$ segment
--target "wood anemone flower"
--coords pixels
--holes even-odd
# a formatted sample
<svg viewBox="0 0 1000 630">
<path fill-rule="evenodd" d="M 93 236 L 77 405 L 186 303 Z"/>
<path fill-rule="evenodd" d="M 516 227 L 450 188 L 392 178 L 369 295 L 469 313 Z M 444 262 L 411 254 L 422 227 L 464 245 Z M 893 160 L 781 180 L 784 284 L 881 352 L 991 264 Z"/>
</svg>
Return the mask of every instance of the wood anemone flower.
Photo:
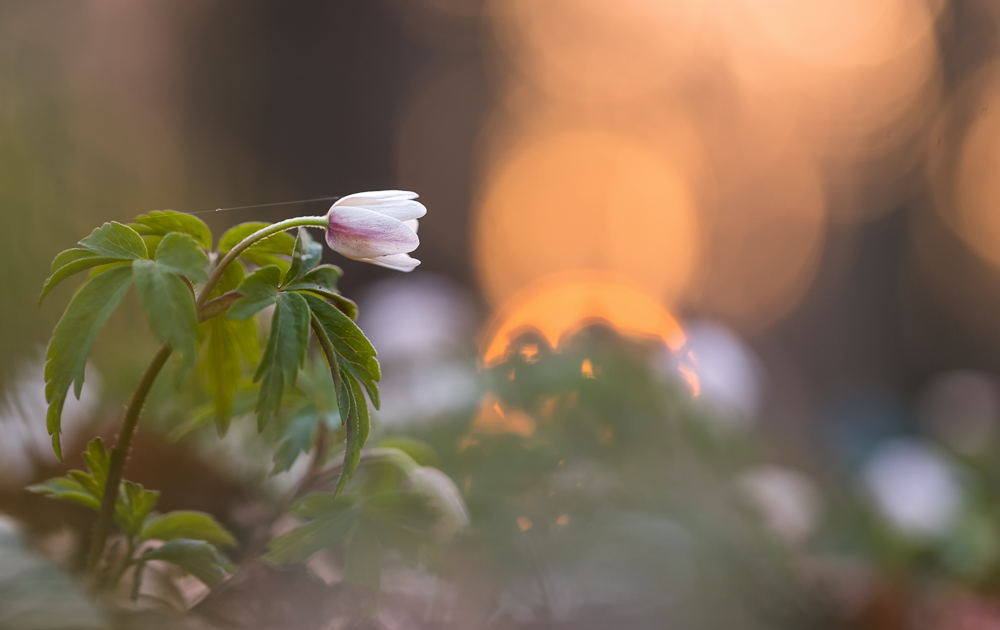
<svg viewBox="0 0 1000 630">
<path fill-rule="evenodd" d="M 334 203 L 327 215 L 328 221 L 326 240 L 331 249 L 349 258 L 407 272 L 419 265 L 420 261 L 407 255 L 418 247 L 417 220 L 426 214 L 426 208 L 416 200 L 418 194 L 409 191 L 387 190 L 357 193 L 342 198 Z"/>
</svg>

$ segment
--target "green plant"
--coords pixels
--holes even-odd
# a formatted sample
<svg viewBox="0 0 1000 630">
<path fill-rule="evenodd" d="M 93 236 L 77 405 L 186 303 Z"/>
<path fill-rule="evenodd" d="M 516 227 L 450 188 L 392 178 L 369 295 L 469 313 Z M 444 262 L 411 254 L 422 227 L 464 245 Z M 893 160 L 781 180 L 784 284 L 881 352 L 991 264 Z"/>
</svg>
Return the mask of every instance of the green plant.
<svg viewBox="0 0 1000 630">
<path fill-rule="evenodd" d="M 87 561 L 91 583 L 97 591 L 114 588 L 128 569 L 134 568 L 133 594 L 138 593 L 145 565 L 152 560 L 171 562 L 211 587 L 236 568 L 224 551 L 237 546 L 237 540 L 208 514 L 189 511 L 154 513 L 159 494 L 124 479 L 125 463 L 146 399 L 158 375 L 173 357 L 174 385 L 181 388 L 196 373 L 210 397 L 211 414 L 223 434 L 228 429 L 237 396 L 245 392 L 247 363 L 257 362 L 252 378 L 257 426 L 262 431 L 278 416 L 284 417 L 283 402 L 305 368 L 313 399 L 301 402 L 283 428 L 273 472 L 285 471 L 302 452 L 311 452 L 308 469 L 287 497 L 275 506 L 261 539 L 252 541 L 242 555 L 247 562 L 266 550 L 270 525 L 310 493 L 336 481 L 326 503 L 339 509 L 344 500 L 370 505 L 371 500 L 337 498 L 360 465 L 370 426 L 369 400 L 378 409 L 380 371 L 375 349 L 354 322 L 358 307 L 337 291 L 341 268 L 321 263 L 322 245 L 310 238 L 307 227 L 324 228 L 328 245 L 350 257 L 408 272 L 419 263 L 406 254 L 416 248 L 415 220 L 426 212 L 413 193 L 385 191 L 352 195 L 337 202 L 326 216 L 292 218 L 275 224 L 245 223 L 229 229 L 215 244 L 207 225 L 192 215 L 163 210 L 138 217 L 130 224 L 104 223 L 75 247 L 56 256 L 40 300 L 65 279 L 87 270 L 90 275 L 71 300 L 53 334 L 46 357 L 47 424 L 56 454 L 62 459 L 60 416 L 71 386 L 79 397 L 89 354 L 99 332 L 133 285 L 152 332 L 162 344 L 139 381 L 127 408 L 116 444 L 109 451 L 99 438 L 90 442 L 84 455 L 87 468 L 30 488 L 35 492 L 84 505 L 98 512 Z M 370 518 L 370 506 L 351 522 L 351 540 L 369 541 L 368 557 L 379 537 L 358 523 L 376 523 L 386 531 L 388 521 L 410 518 L 401 529 L 412 533 L 429 526 L 434 513 L 420 507 L 422 498 L 405 485 L 405 473 L 394 489 L 382 488 L 381 520 Z M 285 538 L 275 542 L 272 556 L 283 550 L 303 559 L 316 549 L 314 540 L 304 552 Z M 106 543 L 115 525 L 125 537 L 125 553 L 113 554 Z M 265 318 L 270 308 L 269 331 L 259 353 L 256 320 Z M 380 553 L 368 563 L 366 583 L 375 584 Z M 306 360 L 311 353 L 322 358 L 328 377 L 318 379 L 313 373 L 319 358 Z M 339 462 L 328 465 L 337 441 L 344 445 Z M 323 503 L 313 493 L 310 505 Z M 298 227 L 295 238 L 285 231 Z"/>
</svg>

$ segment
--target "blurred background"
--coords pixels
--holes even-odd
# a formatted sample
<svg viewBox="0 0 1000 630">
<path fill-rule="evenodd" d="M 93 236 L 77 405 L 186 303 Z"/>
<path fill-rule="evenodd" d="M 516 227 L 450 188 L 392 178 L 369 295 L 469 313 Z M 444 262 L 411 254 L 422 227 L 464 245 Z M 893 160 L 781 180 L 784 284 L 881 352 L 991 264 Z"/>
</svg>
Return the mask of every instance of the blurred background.
<svg viewBox="0 0 1000 630">
<path fill-rule="evenodd" d="M 48 451 L 40 393 L 40 356 L 71 290 L 60 288 L 42 310 L 34 305 L 52 257 L 100 224 L 163 208 L 192 212 L 389 188 L 416 190 L 430 211 L 420 225 L 419 269 L 407 276 L 326 254 L 346 271 L 341 290 L 355 300 L 385 369 L 378 436 L 420 450 L 459 485 L 473 526 L 446 574 L 460 585 L 447 602 L 404 623 L 462 627 L 748 627 L 999 628 L 1000 616 L 1000 100 L 1000 5 L 993 0 L 357 0 L 289 3 L 11 0 L 0 4 L 0 379 L 0 509 L 43 527 L 43 504 L 20 495 L 20 486 L 59 470 Z M 125 306 L 115 333 L 99 338 L 84 397 L 67 411 L 68 427 L 111 426 L 154 346 L 135 304 Z M 164 458 L 205 457 L 196 441 L 173 441 L 188 412 L 172 407 L 146 446 Z M 201 214 L 217 234 L 234 223 L 323 213 L 324 203 Z M 225 507 L 255 487 L 233 471 L 220 471 L 220 494 L 196 500 L 233 522 Z M 163 492 L 167 504 L 188 505 L 192 489 L 162 478 Z"/>
</svg>

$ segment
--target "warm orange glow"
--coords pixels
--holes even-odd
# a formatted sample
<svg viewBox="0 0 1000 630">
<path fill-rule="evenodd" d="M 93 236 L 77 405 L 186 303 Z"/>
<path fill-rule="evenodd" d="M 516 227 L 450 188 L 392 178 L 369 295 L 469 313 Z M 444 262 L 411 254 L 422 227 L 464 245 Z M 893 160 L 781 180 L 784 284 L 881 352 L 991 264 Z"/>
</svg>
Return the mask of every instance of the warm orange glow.
<svg viewBox="0 0 1000 630">
<path fill-rule="evenodd" d="M 678 372 L 684 381 L 686 382 L 690 389 L 692 396 L 696 398 L 700 395 L 700 381 L 696 371 L 692 366 L 682 363 L 678 367 Z"/>
<path fill-rule="evenodd" d="M 996 64 L 979 74 L 971 88 L 976 93 L 958 101 L 965 111 L 976 111 L 960 150 L 953 198 L 944 200 L 942 209 L 952 225 L 979 256 L 1000 268 L 1000 117 L 995 106 L 1000 96 L 1000 64 Z"/>
<path fill-rule="evenodd" d="M 688 69 L 685 63 L 698 45 L 706 6 L 705 0 L 553 0 L 493 0 L 489 5 L 497 39 L 504 52 L 520 71 L 545 90 L 558 97 L 577 101 L 602 102 L 630 99 L 660 88 Z"/>
<path fill-rule="evenodd" d="M 527 363 L 534 363 L 537 359 L 539 350 L 537 344 L 526 344 L 520 348 L 520 353 Z"/>
<path fill-rule="evenodd" d="M 527 531 L 532 528 L 533 525 L 532 520 L 525 516 L 521 516 L 516 519 L 516 522 L 521 532 Z"/>
<path fill-rule="evenodd" d="M 846 67 L 875 64 L 897 55 L 932 35 L 934 13 L 929 2 L 908 0 L 811 0 L 807 3 L 796 0 L 744 0 L 730 4 L 740 5 L 736 12 L 741 19 L 745 31 L 752 31 L 784 53 L 808 63 L 823 66 Z"/>
<path fill-rule="evenodd" d="M 721 173 L 726 184 L 717 188 L 706 201 L 703 221 L 706 245 L 701 273 L 688 292 L 689 300 L 702 311 L 738 325 L 742 330 L 759 330 L 776 321 L 798 303 L 813 279 L 824 243 L 827 225 L 826 201 L 822 183 L 812 164 L 786 159 L 777 159 L 769 165 L 746 166 Z"/>
<path fill-rule="evenodd" d="M 609 271 L 623 275 L 655 297 L 670 303 L 683 291 L 694 269 L 700 245 L 697 214 L 684 177 L 657 153 L 619 135 L 589 131 L 553 134 L 513 151 L 499 164 L 481 200 L 475 236 L 479 272 L 487 296 L 499 305 L 529 283 L 553 273 L 581 268 Z"/>
<path fill-rule="evenodd" d="M 598 272 L 576 271 L 549 277 L 531 286 L 510 301 L 499 313 L 488 327 L 482 347 L 482 359 L 489 366 L 504 356 L 510 341 L 526 329 L 534 329 L 541 333 L 553 348 L 557 347 L 562 336 L 594 321 L 604 321 L 614 326 L 622 333 L 662 339 L 673 350 L 681 349 L 687 339 L 677 321 L 656 299 L 619 276 Z"/>
<path fill-rule="evenodd" d="M 617 274 L 659 303 L 719 318 L 747 333 L 771 327 L 799 304 L 814 279 L 830 224 L 857 222 L 898 207 L 900 183 L 921 161 L 920 143 L 940 99 L 942 79 L 936 25 L 945 0 L 621 0 L 489 0 L 486 13 L 498 46 L 494 78 L 500 103 L 482 130 L 482 177 L 476 205 L 474 244 L 479 281 L 489 301 L 510 310 L 513 296 L 546 276 L 582 268 Z M 553 323 L 562 315 L 530 314 L 517 325 L 536 325 L 553 344 L 573 321 Z M 989 244 L 1000 239 L 1000 219 L 981 219 L 985 226 L 976 237 Z M 483 356 L 498 357 L 512 329 L 491 337 Z M 981 185 L 983 200 L 998 195 Z"/>
<path fill-rule="evenodd" d="M 470 434 L 485 434 L 489 435 L 512 434 L 522 437 L 529 437 L 534 434 L 537 426 L 535 420 L 522 411 L 515 409 L 507 410 L 501 402 L 488 393 L 482 400 L 478 414 L 475 419 L 471 428 Z"/>
<path fill-rule="evenodd" d="M 584 359 L 581 368 L 581 372 L 583 377 L 587 379 L 591 379 L 595 378 L 594 373 L 593 367 L 589 359 Z"/>
</svg>

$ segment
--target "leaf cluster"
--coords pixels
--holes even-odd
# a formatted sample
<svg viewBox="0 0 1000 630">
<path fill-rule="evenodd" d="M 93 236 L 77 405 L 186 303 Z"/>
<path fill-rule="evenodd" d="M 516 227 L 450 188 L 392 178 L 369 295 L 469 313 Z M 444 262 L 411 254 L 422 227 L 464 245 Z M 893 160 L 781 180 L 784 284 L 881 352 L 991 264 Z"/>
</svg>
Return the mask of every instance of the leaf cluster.
<svg viewBox="0 0 1000 630">
<path fill-rule="evenodd" d="M 306 358 L 311 336 L 327 361 L 335 406 L 346 436 L 344 473 L 337 486 L 341 489 L 353 473 L 369 431 L 370 418 L 366 396 L 378 408 L 380 370 L 374 348 L 354 322 L 358 308 L 336 291 L 342 271 L 334 265 L 321 265 L 322 246 L 300 227 L 297 238 L 280 231 L 253 244 L 223 270 L 211 293 L 196 304 L 195 291 L 214 271 L 214 266 L 239 243 L 268 225 L 248 222 L 228 229 L 212 252 L 212 235 L 203 222 L 192 216 L 165 210 L 140 216 L 130 226 L 111 221 L 96 229 L 76 247 L 57 255 L 41 295 L 42 300 L 62 281 L 80 272 L 91 271 L 88 279 L 72 298 L 54 332 L 46 356 L 46 397 L 49 404 L 47 424 L 56 454 L 61 458 L 60 417 L 70 386 L 80 396 L 87 359 L 96 337 L 133 284 L 154 336 L 171 347 L 175 357 L 175 383 L 179 384 L 195 368 L 210 398 L 212 413 L 221 432 L 226 432 L 238 398 L 246 391 L 256 391 L 256 416 L 260 431 L 281 411 L 286 389 L 295 385 Z M 294 457 L 310 447 L 310 439 L 303 439 L 306 423 L 300 418 L 283 437 L 275 471 L 287 469 Z M 270 315 L 269 331 L 262 349 L 258 344 L 256 321 Z M 244 366 L 257 364 L 251 379 Z"/>
<path fill-rule="evenodd" d="M 306 360 L 311 330 L 327 362 L 331 377 L 337 410 L 346 434 L 343 474 L 338 482 L 338 493 L 354 472 L 370 430 L 370 418 L 365 392 L 377 409 L 379 405 L 378 381 L 381 375 L 374 348 L 352 319 L 356 314 L 356 307 L 336 292 L 336 283 L 342 272 L 332 265 L 319 265 L 322 247 L 313 241 L 305 229 L 300 229 L 294 243 L 290 263 L 284 271 L 274 264 L 261 267 L 245 278 L 236 290 L 241 297 L 230 308 L 226 317 L 231 320 L 245 320 L 273 306 L 268 340 L 252 380 L 260 385 L 256 408 L 258 428 L 262 430 L 281 409 L 286 388 L 295 385 Z M 276 458 L 276 471 L 285 470 L 297 454 L 305 450 L 316 416 L 314 409 L 310 420 L 300 413 L 287 424 L 289 430 Z"/>
<path fill-rule="evenodd" d="M 266 559 L 279 564 L 302 563 L 321 550 L 344 545 L 344 576 L 347 581 L 379 589 L 383 554 L 388 551 L 394 551 L 411 563 L 416 563 L 420 557 L 420 552 L 433 542 L 432 528 L 438 517 L 425 496 L 420 493 L 398 489 L 369 493 L 336 495 L 329 493 L 314 493 L 303 498 L 292 510 L 293 514 L 308 522 L 272 540 Z"/>
<path fill-rule="evenodd" d="M 236 539 L 209 514 L 196 511 L 173 511 L 158 515 L 155 511 L 160 492 L 145 489 L 139 484 L 124 480 L 119 487 L 115 509 L 115 522 L 127 538 L 129 550 L 122 569 L 135 565 L 135 593 L 137 591 L 145 564 L 155 559 L 173 563 L 211 587 L 219 582 L 232 567 L 231 562 L 220 552 L 221 548 L 238 546 Z M 64 477 L 55 478 L 28 488 L 32 492 L 72 502 L 99 512 L 107 480 L 111 455 L 100 438 L 96 438 L 89 443 L 83 455 L 87 470 L 72 470 Z M 146 545 L 152 541 L 163 542 L 158 546 Z"/>
</svg>

